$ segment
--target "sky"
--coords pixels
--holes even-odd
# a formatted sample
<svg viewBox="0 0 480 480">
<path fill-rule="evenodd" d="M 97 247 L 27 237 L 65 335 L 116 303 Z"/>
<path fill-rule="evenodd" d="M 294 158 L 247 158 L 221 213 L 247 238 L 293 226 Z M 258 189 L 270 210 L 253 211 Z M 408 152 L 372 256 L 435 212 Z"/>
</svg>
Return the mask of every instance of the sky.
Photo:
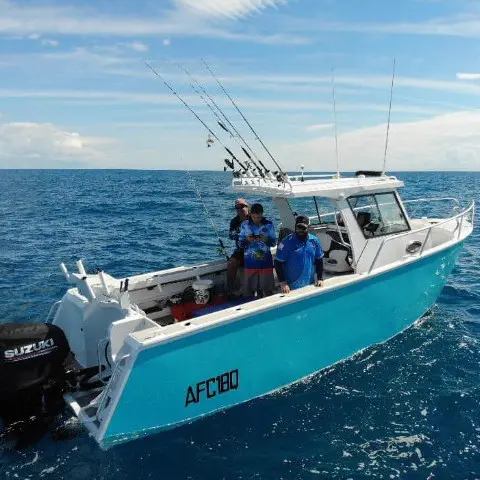
<svg viewBox="0 0 480 480">
<path fill-rule="evenodd" d="M 273 162 L 200 60 L 205 59 L 274 157 L 287 170 L 335 171 L 337 162 L 335 135 L 337 131 L 339 170 L 382 169 L 385 148 L 394 57 L 395 75 L 387 155 L 387 170 L 480 170 L 480 0 L 290 0 L 81 0 L 0 0 L 0 168 L 59 168 L 222 169 L 226 156 L 222 143 L 244 160 L 236 138 L 223 131 L 202 98 L 191 87 L 191 79 L 178 67 L 179 63 L 204 87 L 260 159 L 270 167 Z M 207 148 L 208 131 L 145 64 L 147 60 L 220 139 Z M 332 77 L 335 81 L 335 112 L 333 106 Z"/>
</svg>

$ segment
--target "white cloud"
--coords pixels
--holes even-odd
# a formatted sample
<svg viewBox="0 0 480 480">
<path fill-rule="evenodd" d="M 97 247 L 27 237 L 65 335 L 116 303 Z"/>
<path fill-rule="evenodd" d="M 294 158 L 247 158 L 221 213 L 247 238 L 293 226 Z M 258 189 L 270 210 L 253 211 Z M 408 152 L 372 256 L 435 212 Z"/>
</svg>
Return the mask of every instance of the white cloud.
<svg viewBox="0 0 480 480">
<path fill-rule="evenodd" d="M 311 125 L 307 126 L 305 130 L 308 132 L 314 132 L 324 130 L 328 130 L 332 128 L 333 126 L 333 124 L 313 124 L 315 125 Z"/>
<path fill-rule="evenodd" d="M 0 168 L 51 168 L 68 166 L 106 168 L 179 168 L 179 158 L 184 157 L 184 167 L 219 169 L 218 150 L 205 149 L 202 134 L 189 136 L 189 142 L 184 141 L 186 124 L 181 130 L 173 130 L 169 124 L 146 123 L 115 125 L 122 128 L 122 140 L 112 140 L 108 138 L 93 138 L 49 124 L 23 123 L 0 124 Z M 480 170 L 480 113 L 458 112 L 450 115 L 438 116 L 424 121 L 403 123 L 395 123 L 391 125 L 387 165 L 387 171 L 408 170 Z M 384 124 L 373 127 L 360 129 L 339 135 L 340 171 L 352 171 L 360 169 L 380 169 L 382 165 L 386 128 Z M 333 131 L 329 135 L 305 142 L 293 141 L 289 144 L 283 144 L 263 138 L 274 155 L 287 170 L 297 170 L 301 159 L 307 170 L 320 170 L 333 171 L 336 167 Z M 153 127 L 158 133 L 153 137 L 146 131 Z M 131 127 L 137 131 L 129 136 L 125 133 Z M 131 158 L 137 158 L 133 164 Z"/>
<path fill-rule="evenodd" d="M 119 66 L 124 66 L 134 61 L 133 57 L 129 57 L 119 54 L 118 49 L 113 46 L 112 51 L 106 49 L 102 50 L 100 49 L 96 51 L 88 49 L 84 47 L 77 47 L 70 51 L 50 52 L 44 54 L 36 58 L 39 60 L 55 61 L 65 66 L 67 62 L 80 67 L 83 70 L 87 66 L 91 66 L 100 68 L 100 70 L 106 67 Z"/>
<path fill-rule="evenodd" d="M 313 16 L 303 18 L 287 16 L 282 19 L 275 19 L 275 24 L 270 26 L 276 33 L 254 33 L 246 31 L 235 31 L 229 23 L 229 28 L 221 28 L 218 22 L 240 19 L 265 10 L 285 5 L 288 0 L 171 0 L 172 7 L 166 8 L 154 18 L 137 16 L 133 17 L 103 14 L 91 7 L 62 6 L 53 4 L 38 6 L 34 3 L 20 6 L 9 0 L 0 0 L 0 33 L 39 36 L 43 34 L 116 36 L 125 37 L 166 35 L 173 36 L 197 36 L 269 44 L 280 44 L 299 45 L 312 43 L 311 34 L 328 31 L 373 34 L 387 34 L 438 36 L 454 36 L 476 38 L 480 37 L 480 15 L 476 12 L 418 22 L 357 22 L 327 21 L 319 20 Z"/>
<path fill-rule="evenodd" d="M 11 35 L 47 34 L 64 35 L 138 37 L 163 35 L 217 38 L 236 41 L 245 41 L 270 45 L 283 44 L 295 45 L 309 43 L 308 39 L 302 35 L 291 35 L 287 33 L 262 34 L 233 31 L 232 27 L 222 28 L 217 24 L 212 26 L 210 17 L 198 14 L 203 7 L 197 7 L 197 14 L 179 1 L 174 9 L 165 9 L 156 17 L 131 17 L 102 14 L 91 7 L 58 6 L 53 4 L 37 6 L 33 3 L 20 6 L 8 0 L 0 0 L 0 33 Z M 262 9 L 269 5 L 284 4 L 283 0 L 217 0 L 229 13 L 223 17 L 227 20 L 233 16 L 241 16 L 258 9 Z M 213 0 L 194 3 L 213 5 Z"/>
<path fill-rule="evenodd" d="M 444 115 L 421 121 L 391 124 L 387 162 L 387 170 L 393 171 L 414 170 L 480 170 L 480 112 L 458 112 L 453 114 Z M 385 144 L 386 124 L 373 127 L 360 129 L 339 135 L 338 139 L 341 171 L 354 171 L 360 169 L 381 169 Z M 280 152 L 285 165 L 290 169 L 298 169 L 298 165 L 293 165 L 290 158 L 301 158 L 307 170 L 335 170 L 335 144 L 333 136 L 287 145 L 278 145 L 274 151 Z"/>
<path fill-rule="evenodd" d="M 180 8 L 185 8 L 208 18 L 217 17 L 225 17 L 233 19 L 244 17 L 261 11 L 267 8 L 285 4 L 287 0 L 200 0 L 174 0 L 175 4 Z"/>
<path fill-rule="evenodd" d="M 44 71 L 51 70 L 53 62 L 57 61 L 63 77 L 69 74 L 77 78 L 85 73 L 115 76 L 150 77 L 151 73 L 146 70 L 137 55 L 131 52 L 132 48 L 144 49 L 149 47 L 141 42 L 123 43 L 111 45 L 96 45 L 88 47 L 79 47 L 69 50 L 35 54 L 0 54 L 0 66 L 20 68 L 26 64 Z M 288 74 L 281 72 L 263 72 L 233 75 L 221 73 L 219 77 L 227 86 L 236 85 L 250 89 L 286 92 L 331 91 L 331 77 L 326 75 Z M 396 93 L 404 89 L 433 90 L 471 96 L 480 96 L 480 84 L 418 77 L 398 76 L 395 80 L 394 98 L 399 98 Z M 357 93 L 363 90 L 381 89 L 388 92 L 392 77 L 388 75 L 336 74 L 335 82 L 342 87 L 342 96 L 346 93 Z M 174 73 L 168 75 L 168 80 L 185 85 L 189 90 L 187 79 L 183 74 Z M 197 79 L 207 86 L 216 86 L 215 81 L 207 74 L 196 74 Z M 473 80 L 479 74 L 471 73 L 458 73 L 458 78 Z M 458 104 L 452 107 L 459 111 L 465 107 Z M 159 68 L 163 70 L 166 64 L 162 61 Z M 170 39 L 165 39 L 163 43 L 168 43 Z M 438 101 L 439 106 L 443 103 Z"/>
<path fill-rule="evenodd" d="M 56 40 L 48 39 L 41 39 L 40 41 L 42 45 L 46 46 L 57 47 L 59 44 L 60 43 Z"/>
<path fill-rule="evenodd" d="M 149 46 L 146 44 L 142 42 L 138 41 L 133 41 L 133 42 L 122 44 L 128 48 L 137 52 L 146 52 L 149 50 Z"/>
<path fill-rule="evenodd" d="M 247 85 L 251 88 L 269 88 L 283 85 L 287 89 L 298 89 L 317 88 L 321 84 L 331 92 L 331 76 L 319 75 L 302 75 L 275 73 L 259 73 L 233 76 L 229 75 L 219 75 L 221 81 L 227 85 Z M 399 76 L 395 78 L 394 97 L 399 89 L 404 88 L 441 91 L 469 95 L 480 95 L 480 85 L 474 84 L 467 84 L 455 81 L 438 80 L 430 78 Z M 390 75 L 383 75 L 337 74 L 335 78 L 335 84 L 351 87 L 355 89 L 380 89 L 388 91 L 392 80 Z M 205 84 L 213 83 L 211 77 L 197 75 L 198 80 Z"/>
<path fill-rule="evenodd" d="M 119 103 L 139 103 L 171 105 L 176 105 L 182 112 L 184 108 L 176 98 L 167 92 L 158 94 L 154 93 L 141 93 L 122 91 L 63 90 L 26 90 L 0 89 L 0 98 L 35 98 L 46 99 L 50 101 L 62 102 L 66 100 L 103 101 L 109 101 L 113 100 Z M 236 103 L 252 110 L 258 110 L 313 111 L 317 112 L 321 110 L 331 112 L 332 104 L 327 102 L 314 102 L 307 100 L 284 99 L 280 100 L 260 100 L 256 98 L 241 97 L 236 99 Z M 386 112 L 387 108 L 386 104 L 364 103 L 354 103 L 337 105 L 337 111 L 375 111 Z M 428 115 L 442 113 L 437 109 L 429 109 L 407 105 L 393 104 L 392 112 L 412 113 L 422 115 Z M 194 94 L 181 96 L 191 107 L 200 107 L 205 110 L 205 106 L 202 100 Z M 229 108 L 228 102 L 222 97 L 213 97 L 219 105 Z M 209 115 L 206 110 L 204 114 L 197 108 L 202 116 Z M 189 113 L 185 109 L 185 115 L 189 117 Z"/>
<path fill-rule="evenodd" d="M 480 37 L 480 16 L 475 12 L 463 14 L 442 18 L 437 18 L 416 22 L 359 22 L 325 21 L 307 17 L 290 19 L 286 19 L 284 27 L 289 31 L 297 31 L 312 32 L 327 31 L 372 34 L 401 35 L 436 36 L 453 36 L 471 38 L 476 38 Z"/>
<path fill-rule="evenodd" d="M 79 133 L 64 131 L 54 125 L 46 123 L 16 122 L 0 124 L 0 168 L 19 167 L 42 167 L 51 163 L 66 162 L 75 160 L 88 165 L 88 162 L 97 161 L 103 157 L 97 147 L 101 139 L 82 137 Z"/>
<path fill-rule="evenodd" d="M 456 76 L 458 79 L 465 80 L 480 80 L 480 73 L 457 73 Z"/>
<path fill-rule="evenodd" d="M 42 35 L 38 33 L 31 33 L 26 36 L 27 40 L 32 40 L 39 41 L 41 45 L 46 46 L 58 47 L 59 43 L 57 40 L 42 38 Z M 19 36 L 18 39 L 23 39 L 24 37 Z M 1 8 L 1 4 L 0 2 L 0 6 Z"/>
</svg>

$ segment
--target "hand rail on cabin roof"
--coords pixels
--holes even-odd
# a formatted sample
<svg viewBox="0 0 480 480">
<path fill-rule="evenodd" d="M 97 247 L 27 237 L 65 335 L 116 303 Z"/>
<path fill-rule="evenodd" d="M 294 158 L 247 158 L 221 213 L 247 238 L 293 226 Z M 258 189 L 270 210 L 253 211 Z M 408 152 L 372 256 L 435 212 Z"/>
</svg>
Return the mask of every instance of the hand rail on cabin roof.
<svg viewBox="0 0 480 480">
<path fill-rule="evenodd" d="M 416 230 L 412 230 L 402 233 L 393 235 L 389 237 L 385 237 L 382 242 L 369 268 L 368 273 L 372 271 L 375 264 L 385 244 L 399 238 L 414 234 L 418 234 L 420 232 L 428 230 L 428 232 L 425 241 L 422 243 L 425 243 L 430 234 L 431 230 L 461 217 L 461 222 L 459 228 L 459 233 L 457 239 L 461 238 L 460 237 L 464 217 L 472 211 L 472 217 L 471 222 L 473 227 L 474 209 L 475 202 L 472 200 L 467 208 L 453 217 L 450 217 L 432 225 L 427 226 Z M 423 247 L 421 253 L 423 253 Z"/>
<path fill-rule="evenodd" d="M 335 174 L 295 174 L 291 173 L 293 174 L 289 174 L 289 179 L 295 181 L 302 181 L 302 177 L 303 179 L 324 178 L 334 179 L 337 178 Z"/>
</svg>

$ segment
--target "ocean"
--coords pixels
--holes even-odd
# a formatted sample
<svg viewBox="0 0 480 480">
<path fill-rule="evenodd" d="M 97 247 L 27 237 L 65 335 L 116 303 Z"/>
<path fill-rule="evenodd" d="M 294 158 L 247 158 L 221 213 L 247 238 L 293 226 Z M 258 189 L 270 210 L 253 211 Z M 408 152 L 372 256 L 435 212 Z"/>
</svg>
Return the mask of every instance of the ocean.
<svg viewBox="0 0 480 480">
<path fill-rule="evenodd" d="M 57 436 L 52 428 L 36 443 L 18 451 L 4 447 L 0 452 L 0 478 L 9 479 L 119 480 L 124 479 L 365 479 L 480 479 L 480 236 L 478 228 L 470 237 L 447 284 L 433 309 L 412 327 L 384 344 L 372 346 L 359 354 L 277 394 L 263 397 L 176 429 L 102 451 L 66 409 L 55 423 L 70 435 Z M 73 270 L 75 259 L 82 258 L 88 271 L 100 268 L 115 276 L 125 276 L 218 258 L 216 237 L 185 171 L 57 170 L 0 170 L 0 322 L 42 322 L 54 302 L 60 299 L 67 286 L 58 264 L 64 262 Z M 480 173 L 399 173 L 395 174 L 406 183 L 402 198 L 449 197 L 480 201 Z M 232 175 L 222 172 L 191 172 L 217 226 L 225 239 L 235 196 L 227 190 Z M 416 203 L 417 216 L 446 214 L 441 201 L 426 207 Z M 267 215 L 279 222 L 269 198 L 248 198 L 263 203 Z"/>
</svg>

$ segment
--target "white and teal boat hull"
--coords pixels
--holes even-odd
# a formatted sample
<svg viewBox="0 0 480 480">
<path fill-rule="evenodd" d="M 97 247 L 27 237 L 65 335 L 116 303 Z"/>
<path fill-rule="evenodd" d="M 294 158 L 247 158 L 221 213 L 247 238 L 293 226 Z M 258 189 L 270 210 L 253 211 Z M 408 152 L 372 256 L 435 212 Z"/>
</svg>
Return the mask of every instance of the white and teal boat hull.
<svg viewBox="0 0 480 480">
<path fill-rule="evenodd" d="M 310 295 L 287 304 L 194 333 L 176 341 L 164 342 L 141 350 L 131 358 L 131 369 L 117 396 L 113 411 L 101 440 L 103 445 L 107 446 L 173 427 L 260 396 L 290 384 L 344 359 L 373 344 L 385 341 L 410 326 L 432 307 L 439 295 L 454 265 L 462 245 L 459 243 L 447 249 L 384 273 L 354 280 L 350 285 L 317 291 Z"/>
</svg>

